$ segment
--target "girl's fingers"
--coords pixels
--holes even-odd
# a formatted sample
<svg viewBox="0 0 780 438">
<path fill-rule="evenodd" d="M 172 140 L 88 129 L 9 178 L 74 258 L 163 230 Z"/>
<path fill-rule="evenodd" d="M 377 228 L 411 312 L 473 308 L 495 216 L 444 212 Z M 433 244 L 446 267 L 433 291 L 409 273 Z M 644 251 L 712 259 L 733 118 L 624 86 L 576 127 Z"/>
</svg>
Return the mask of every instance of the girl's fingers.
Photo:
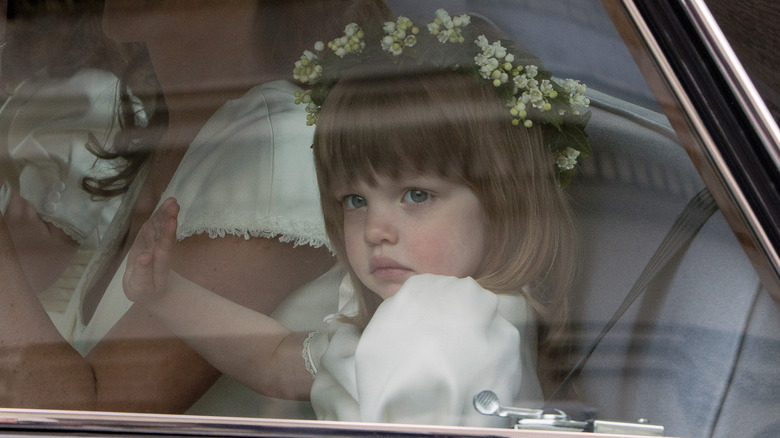
<svg viewBox="0 0 780 438">
<path fill-rule="evenodd" d="M 174 198 L 167 198 L 160 207 L 142 226 L 128 254 L 128 261 L 124 279 L 124 284 L 126 292 L 131 299 L 137 299 L 147 295 L 162 292 L 167 286 L 168 275 L 170 268 L 171 255 L 176 240 L 177 218 L 179 207 Z"/>
<path fill-rule="evenodd" d="M 123 287 L 128 298 L 134 301 L 141 299 L 149 295 L 150 292 L 154 290 L 154 286 L 152 278 L 153 261 L 154 261 L 152 254 L 145 252 L 132 259 L 128 260 L 128 262 L 123 280 Z"/>
<path fill-rule="evenodd" d="M 153 254 L 154 258 L 154 284 L 160 288 L 165 288 L 170 268 L 170 264 L 171 256 L 176 239 L 177 221 L 175 217 L 168 217 L 160 234 L 156 240 Z"/>
</svg>

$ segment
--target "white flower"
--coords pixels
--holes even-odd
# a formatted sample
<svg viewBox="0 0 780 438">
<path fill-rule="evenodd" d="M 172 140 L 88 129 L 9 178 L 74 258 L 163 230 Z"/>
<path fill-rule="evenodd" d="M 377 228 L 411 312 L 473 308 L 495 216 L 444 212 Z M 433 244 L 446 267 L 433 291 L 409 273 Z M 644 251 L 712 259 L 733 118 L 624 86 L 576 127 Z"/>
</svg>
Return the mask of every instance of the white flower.
<svg viewBox="0 0 780 438">
<path fill-rule="evenodd" d="M 443 22 L 449 20 L 450 16 L 446 10 L 442 8 L 440 8 L 435 11 L 435 17 L 439 19 Z"/>
<path fill-rule="evenodd" d="M 581 108 L 585 108 L 589 106 L 590 100 L 583 95 L 581 94 L 575 94 L 570 97 L 570 102 L 573 106 Z"/>
<path fill-rule="evenodd" d="M 504 56 L 504 60 L 511 63 L 514 62 L 514 55 L 510 53 L 507 53 L 505 57 Z"/>
<path fill-rule="evenodd" d="M 526 74 L 529 78 L 533 78 L 537 76 L 538 72 L 538 67 L 534 65 L 529 65 L 527 66 L 526 67 Z"/>
<path fill-rule="evenodd" d="M 335 52 L 335 53 L 338 57 L 342 58 L 346 55 L 346 51 L 343 47 L 339 47 Z"/>
<path fill-rule="evenodd" d="M 543 94 L 548 95 L 553 91 L 553 87 L 552 83 L 548 80 L 543 80 L 539 86 L 539 88 Z"/>
<path fill-rule="evenodd" d="M 484 49 L 487 45 L 488 47 L 489 43 L 487 39 L 484 35 L 481 35 L 477 37 L 477 40 L 475 40 L 475 44 L 480 48 Z"/>
<path fill-rule="evenodd" d="M 486 45 L 482 47 L 482 53 L 489 57 L 491 57 L 495 56 L 495 47 L 492 45 Z"/>
<path fill-rule="evenodd" d="M 392 50 L 392 45 L 393 47 L 394 40 L 392 36 L 387 35 L 383 38 L 381 42 L 381 46 L 383 50 L 389 52 Z"/>
<path fill-rule="evenodd" d="M 568 147 L 560 152 L 558 157 L 556 161 L 558 167 L 565 170 L 569 170 L 573 169 L 577 162 L 580 152 L 570 147 Z"/>
<path fill-rule="evenodd" d="M 586 84 L 580 84 L 580 82 L 572 79 L 566 79 L 561 85 L 570 96 L 569 101 L 572 106 L 580 108 L 585 108 L 589 106 L 590 100 L 584 95 L 587 89 Z"/>
<path fill-rule="evenodd" d="M 358 31 L 359 30 L 359 26 L 355 23 L 350 23 L 345 27 L 345 31 L 344 32 L 346 36 L 351 36 L 355 35 Z"/>
<path fill-rule="evenodd" d="M 415 35 L 408 35 L 405 39 L 404 41 L 404 45 L 407 47 L 413 47 L 416 43 L 417 40 Z"/>
<path fill-rule="evenodd" d="M 446 30 L 438 33 L 437 37 L 440 42 L 445 43 L 450 40 L 451 34 L 452 34 L 452 30 Z"/>
<path fill-rule="evenodd" d="M 537 88 L 530 92 L 530 101 L 532 105 L 536 108 L 541 109 L 544 107 L 545 102 L 544 97 L 541 91 Z"/>
<path fill-rule="evenodd" d="M 528 77 L 525 75 L 527 74 L 524 74 L 514 77 L 514 82 L 517 87 L 522 88 L 524 89 L 528 87 Z"/>
<path fill-rule="evenodd" d="M 561 85 L 567 93 L 571 94 L 575 93 L 579 84 L 579 82 L 573 79 L 566 79 Z"/>
<path fill-rule="evenodd" d="M 506 48 L 502 47 L 499 41 L 492 44 L 494 45 L 493 46 L 495 55 L 498 58 L 504 58 L 507 54 Z"/>
<path fill-rule="evenodd" d="M 385 22 L 383 29 L 385 33 L 390 34 L 395 31 L 396 25 L 394 22 Z"/>
<path fill-rule="evenodd" d="M 462 23 L 462 27 L 463 25 L 464 27 L 470 24 L 470 19 L 471 17 L 467 14 L 463 14 L 458 17 Z"/>
</svg>

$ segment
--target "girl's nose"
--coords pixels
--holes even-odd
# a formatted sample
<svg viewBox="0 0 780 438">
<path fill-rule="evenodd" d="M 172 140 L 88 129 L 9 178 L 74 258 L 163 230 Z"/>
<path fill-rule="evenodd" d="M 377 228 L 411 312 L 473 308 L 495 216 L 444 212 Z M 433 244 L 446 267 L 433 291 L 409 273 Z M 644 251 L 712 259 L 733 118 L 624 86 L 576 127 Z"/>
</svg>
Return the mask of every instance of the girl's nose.
<svg viewBox="0 0 780 438">
<path fill-rule="evenodd" d="M 369 244 L 376 245 L 384 243 L 395 244 L 398 240 L 398 235 L 396 227 L 394 223 L 393 216 L 389 209 L 381 209 L 369 207 L 369 211 L 367 215 L 364 233 L 364 240 Z"/>
</svg>

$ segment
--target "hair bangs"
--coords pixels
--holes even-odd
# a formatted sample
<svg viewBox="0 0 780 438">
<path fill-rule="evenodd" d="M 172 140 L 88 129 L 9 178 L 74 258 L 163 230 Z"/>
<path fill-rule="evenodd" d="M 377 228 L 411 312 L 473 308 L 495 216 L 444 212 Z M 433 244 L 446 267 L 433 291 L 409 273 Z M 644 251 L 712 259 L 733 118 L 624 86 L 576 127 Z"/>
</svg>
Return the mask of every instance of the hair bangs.
<svg viewBox="0 0 780 438">
<path fill-rule="evenodd" d="M 474 136 L 473 123 L 459 108 L 470 105 L 461 93 L 440 89 L 441 85 L 452 81 L 442 81 L 436 74 L 427 80 L 409 76 L 344 80 L 334 87 L 320 113 L 314 145 L 328 175 L 329 188 L 356 181 L 375 183 L 376 176 L 395 178 L 405 174 L 429 174 L 468 184 L 469 163 L 479 149 L 480 136 Z"/>
</svg>

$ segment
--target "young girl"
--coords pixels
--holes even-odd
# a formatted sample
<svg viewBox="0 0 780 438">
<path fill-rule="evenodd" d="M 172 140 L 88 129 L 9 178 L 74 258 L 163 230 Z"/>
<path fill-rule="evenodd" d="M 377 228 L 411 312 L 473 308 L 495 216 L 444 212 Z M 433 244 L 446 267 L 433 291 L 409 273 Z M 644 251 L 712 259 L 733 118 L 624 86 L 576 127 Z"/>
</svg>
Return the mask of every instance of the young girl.
<svg viewBox="0 0 780 438">
<path fill-rule="evenodd" d="M 505 402 L 538 408 L 543 397 L 536 373 L 537 317 L 551 330 L 564 322 L 566 290 L 572 277 L 572 220 L 560 182 L 577 155 L 563 147 L 542 123 L 532 123 L 533 110 L 517 110 L 527 89 L 510 84 L 516 97 L 511 110 L 500 96 L 501 74 L 460 68 L 460 61 L 444 67 L 414 63 L 400 67 L 395 38 L 427 55 L 465 52 L 502 57 L 502 69 L 513 61 L 499 43 L 488 43 L 484 36 L 469 39 L 467 15 L 454 20 L 440 10 L 434 23 L 456 31 L 441 37 L 434 34 L 428 48 L 395 31 L 421 32 L 402 19 L 384 26 L 391 39 L 382 41 L 385 51 L 372 56 L 371 40 L 359 28 L 348 26 L 345 37 L 306 53 L 296 68 L 296 77 L 311 85 L 328 84 L 300 97 L 309 104 L 309 121 L 317 124 L 313 148 L 326 227 L 333 249 L 350 273 L 342 284 L 340 313 L 332 318 L 329 330 L 312 333 L 293 333 L 272 319 L 221 298 L 170 271 L 170 254 L 175 241 L 177 202 L 168 198 L 140 232 L 133 247 L 123 285 L 128 296 L 146 307 L 214 365 L 264 394 L 311 400 L 318 419 L 355 421 L 482 426 L 506 426 L 508 419 L 480 416 L 472 406 L 473 395 L 490 388 Z M 562 106 L 555 99 L 565 91 L 556 85 L 557 94 L 548 91 L 538 113 L 555 109 L 560 132 L 579 133 L 582 126 L 568 132 L 561 111 L 574 111 L 568 100 L 583 98 L 577 93 L 566 95 Z M 545 81 L 542 71 L 527 65 L 528 76 L 515 82 Z M 339 81 L 330 81 L 327 74 L 339 68 Z M 550 152 L 552 143 L 562 154 Z M 478 57 L 476 64 L 492 62 Z"/>
</svg>

